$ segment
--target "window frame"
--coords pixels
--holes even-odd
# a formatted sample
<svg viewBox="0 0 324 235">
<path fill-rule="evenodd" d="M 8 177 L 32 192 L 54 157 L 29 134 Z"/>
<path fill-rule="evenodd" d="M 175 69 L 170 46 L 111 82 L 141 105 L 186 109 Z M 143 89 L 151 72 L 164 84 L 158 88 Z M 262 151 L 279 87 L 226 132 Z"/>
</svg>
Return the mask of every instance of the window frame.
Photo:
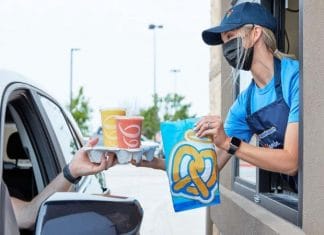
<svg viewBox="0 0 324 235">
<path fill-rule="evenodd" d="M 12 116 L 15 125 L 18 133 L 23 145 L 24 146 L 28 149 L 30 161 L 31 161 L 32 167 L 38 193 L 40 192 L 44 189 L 45 185 L 44 173 L 42 174 L 44 170 L 40 165 L 33 147 L 29 136 L 21 118 L 14 107 L 10 104 L 8 104 L 8 110 Z"/>
<path fill-rule="evenodd" d="M 1 107 L 1 128 L 4 127 L 5 121 L 5 114 L 8 108 L 12 109 L 16 116 L 15 123 L 19 125 L 20 135 L 28 135 L 28 141 L 25 143 L 35 158 L 37 163 L 37 167 L 39 170 L 43 188 L 47 185 L 61 172 L 63 167 L 66 163 L 60 160 L 63 156 L 59 150 L 60 146 L 59 144 L 55 145 L 58 141 L 52 133 L 53 132 L 52 127 L 48 122 L 47 117 L 43 111 L 43 107 L 40 101 L 35 94 L 39 93 L 46 98 L 53 102 L 62 111 L 61 106 L 57 104 L 52 97 L 51 97 L 37 88 L 26 83 L 16 82 L 7 86 L 3 92 Z M 81 141 L 76 132 L 72 124 L 63 112 L 65 120 L 68 124 L 70 130 L 79 144 L 81 144 Z M 3 141 L 1 141 L 1 151 L 3 151 L 4 145 Z M 2 128 L 1 134 L 3 137 L 4 131 Z"/>
<path fill-rule="evenodd" d="M 46 130 L 46 126 L 43 121 L 41 116 L 38 111 L 38 107 L 32 95 L 32 88 L 26 84 L 16 83 L 16 84 L 9 86 L 6 91 L 7 99 L 3 104 L 4 114 L 9 107 L 11 113 L 16 116 L 14 120 L 21 130 L 17 130 L 21 134 L 25 134 L 29 137 L 27 142 L 22 141 L 28 146 L 30 146 L 29 150 L 37 162 L 37 166 L 40 171 L 44 186 L 48 185 L 60 172 L 55 154 L 52 150 Z"/>
<path fill-rule="evenodd" d="M 83 145 L 81 138 L 80 133 L 77 133 L 75 128 L 73 124 L 71 123 L 69 117 L 68 119 L 67 115 L 60 105 L 51 97 L 40 91 L 38 91 L 33 93 L 34 96 L 39 108 L 42 115 L 42 116 L 47 124 L 48 128 L 51 130 L 47 133 L 52 137 L 49 139 L 53 140 L 53 146 L 55 146 L 56 151 L 58 154 L 58 159 L 60 163 L 62 169 L 67 163 L 64 156 L 63 151 L 61 147 L 60 141 L 59 141 L 53 126 L 52 122 L 49 117 L 47 112 L 41 99 L 44 98 L 50 102 L 58 108 L 64 119 L 65 123 L 67 126 L 77 146 L 77 149 L 81 148 Z"/>
<path fill-rule="evenodd" d="M 239 177 L 239 158 L 232 158 L 232 189 L 237 193 L 256 203 L 266 209 L 294 224 L 302 228 L 303 196 L 303 164 L 303 148 L 302 129 L 303 121 L 302 112 L 303 108 L 302 95 L 303 86 L 302 79 L 302 74 L 301 72 L 299 84 L 300 93 L 299 132 L 300 132 L 299 137 L 298 182 L 298 209 L 296 210 L 267 196 L 260 191 L 260 181 L 262 181 L 261 176 L 268 172 L 258 168 L 257 167 L 256 178 L 256 186 Z M 261 4 L 272 11 L 275 17 L 278 21 L 276 26 L 280 29 L 285 28 L 285 15 L 281 13 L 284 8 L 285 10 L 285 2 L 278 0 L 260 0 Z M 280 31 L 276 36 L 279 50 L 280 49 L 284 48 L 284 30 L 279 30 Z M 235 99 L 239 93 L 240 89 L 240 76 L 234 86 L 233 98 Z M 300 27 L 299 53 L 301 59 L 303 58 L 302 49 L 303 42 L 302 33 L 302 28 Z M 299 23 L 302 23 L 302 16 L 299 14 Z M 302 1 L 300 1 L 300 9 L 304 8 L 303 7 Z M 302 63 L 300 63 L 300 70 L 302 70 Z"/>
<path fill-rule="evenodd" d="M 284 219 L 296 225 L 301 227 L 301 223 L 302 219 L 301 214 L 302 189 L 302 185 L 300 180 L 302 172 L 299 170 L 299 177 L 298 186 L 299 190 L 298 197 L 298 211 L 292 208 L 271 198 L 265 194 L 261 188 L 260 183 L 265 178 L 260 178 L 266 174 L 270 175 L 270 172 L 257 168 L 256 177 L 256 181 L 255 185 L 245 180 L 239 176 L 239 168 L 240 166 L 239 161 L 241 160 L 233 156 L 232 161 L 232 187 L 233 191 L 241 195 L 259 205 L 275 214 Z M 239 75 L 234 87 L 233 99 L 234 101 L 240 92 L 240 77 Z M 300 148 L 299 151 L 303 151 Z M 300 167 L 300 161 L 299 164 Z"/>
<path fill-rule="evenodd" d="M 43 103 L 41 100 L 42 97 L 53 103 L 60 111 L 63 116 L 66 123 L 73 137 L 76 142 L 78 150 L 84 145 L 83 140 L 82 134 L 76 126 L 77 124 L 72 122 L 72 117 L 69 117 L 65 110 L 62 107 L 54 98 L 42 91 L 37 88 L 33 93 L 34 100 L 38 105 L 39 110 L 47 126 L 47 132 L 50 128 L 48 134 L 51 138 L 49 139 L 52 140 L 52 146 L 54 146 L 57 157 L 60 164 L 60 172 L 67 163 L 64 156 L 61 146 L 60 142 L 56 136 L 56 132 L 54 131 L 52 123 L 49 117 L 48 118 L 48 113 L 44 107 Z M 88 186 L 91 182 L 94 176 L 84 176 L 77 185 L 74 185 L 74 190 L 80 192 L 86 192 Z"/>
</svg>

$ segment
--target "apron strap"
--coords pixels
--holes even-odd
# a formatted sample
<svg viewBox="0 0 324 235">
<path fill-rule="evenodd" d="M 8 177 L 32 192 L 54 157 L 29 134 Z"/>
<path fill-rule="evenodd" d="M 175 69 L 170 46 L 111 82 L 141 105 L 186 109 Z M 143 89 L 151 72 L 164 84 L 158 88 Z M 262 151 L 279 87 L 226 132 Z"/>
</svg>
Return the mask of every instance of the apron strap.
<svg viewBox="0 0 324 235">
<path fill-rule="evenodd" d="M 281 61 L 279 59 L 275 58 L 274 61 L 275 83 L 275 87 L 277 98 L 278 99 L 282 98 L 283 97 L 282 93 L 281 80 Z"/>
<path fill-rule="evenodd" d="M 255 85 L 255 84 L 253 77 L 247 91 L 247 107 L 246 105 L 247 116 L 250 116 L 251 114 L 251 94 L 252 90 Z"/>
<path fill-rule="evenodd" d="M 275 88 L 277 99 L 277 100 L 283 97 L 282 93 L 281 80 L 281 62 L 279 59 L 275 58 L 274 59 L 274 74 L 275 84 Z M 250 114 L 251 116 L 251 96 L 252 90 L 255 84 L 253 77 L 252 80 L 248 88 L 247 93 L 247 100 L 246 109 L 248 117 Z"/>
</svg>

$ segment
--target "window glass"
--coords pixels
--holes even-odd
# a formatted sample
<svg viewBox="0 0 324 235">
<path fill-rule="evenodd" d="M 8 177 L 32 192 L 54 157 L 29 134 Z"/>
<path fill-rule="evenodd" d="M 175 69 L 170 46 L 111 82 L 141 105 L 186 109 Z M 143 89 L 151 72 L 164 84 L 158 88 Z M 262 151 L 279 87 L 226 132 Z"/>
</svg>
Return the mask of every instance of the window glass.
<svg viewBox="0 0 324 235">
<path fill-rule="evenodd" d="M 247 162 L 243 161 L 244 160 L 239 160 L 239 177 L 243 179 L 244 180 L 248 181 L 249 183 L 256 184 L 256 167 Z"/>
<path fill-rule="evenodd" d="M 41 101 L 47 113 L 47 115 L 53 127 L 55 133 L 60 144 L 61 149 L 63 153 L 65 159 L 67 163 L 70 162 L 76 151 L 79 147 L 75 138 L 71 131 L 70 125 L 66 122 L 65 116 L 63 114 L 60 108 L 54 103 L 48 99 L 44 97 L 41 96 Z"/>
</svg>

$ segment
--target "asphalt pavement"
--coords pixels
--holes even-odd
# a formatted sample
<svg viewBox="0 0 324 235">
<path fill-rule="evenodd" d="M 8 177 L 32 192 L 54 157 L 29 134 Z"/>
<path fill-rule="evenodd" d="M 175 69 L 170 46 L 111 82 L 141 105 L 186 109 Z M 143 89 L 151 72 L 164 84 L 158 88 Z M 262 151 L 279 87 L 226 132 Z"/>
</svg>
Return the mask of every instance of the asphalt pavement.
<svg viewBox="0 0 324 235">
<path fill-rule="evenodd" d="M 156 170 L 140 167 L 135 167 L 129 164 L 126 165 L 118 165 L 111 168 L 106 171 L 106 176 L 107 184 L 111 191 L 112 195 L 126 196 L 136 198 L 142 206 L 144 210 L 144 216 L 141 228 L 141 235 L 183 235 L 205 235 L 205 208 L 202 208 L 181 212 L 174 213 L 167 176 L 165 171 Z"/>
</svg>

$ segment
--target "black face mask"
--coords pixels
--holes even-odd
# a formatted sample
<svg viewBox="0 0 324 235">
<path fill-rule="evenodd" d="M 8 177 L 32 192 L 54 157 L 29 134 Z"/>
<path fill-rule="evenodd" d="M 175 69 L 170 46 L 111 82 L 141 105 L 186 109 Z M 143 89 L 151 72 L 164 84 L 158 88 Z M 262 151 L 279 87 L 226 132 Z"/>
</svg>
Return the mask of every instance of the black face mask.
<svg viewBox="0 0 324 235">
<path fill-rule="evenodd" d="M 243 47 L 242 37 L 237 37 L 223 44 L 223 54 L 226 59 L 231 66 L 235 68 L 242 69 L 247 71 L 251 69 L 252 62 L 253 58 L 253 48 L 255 47 L 247 48 L 247 49 Z M 244 57 L 245 54 L 245 59 Z"/>
</svg>

